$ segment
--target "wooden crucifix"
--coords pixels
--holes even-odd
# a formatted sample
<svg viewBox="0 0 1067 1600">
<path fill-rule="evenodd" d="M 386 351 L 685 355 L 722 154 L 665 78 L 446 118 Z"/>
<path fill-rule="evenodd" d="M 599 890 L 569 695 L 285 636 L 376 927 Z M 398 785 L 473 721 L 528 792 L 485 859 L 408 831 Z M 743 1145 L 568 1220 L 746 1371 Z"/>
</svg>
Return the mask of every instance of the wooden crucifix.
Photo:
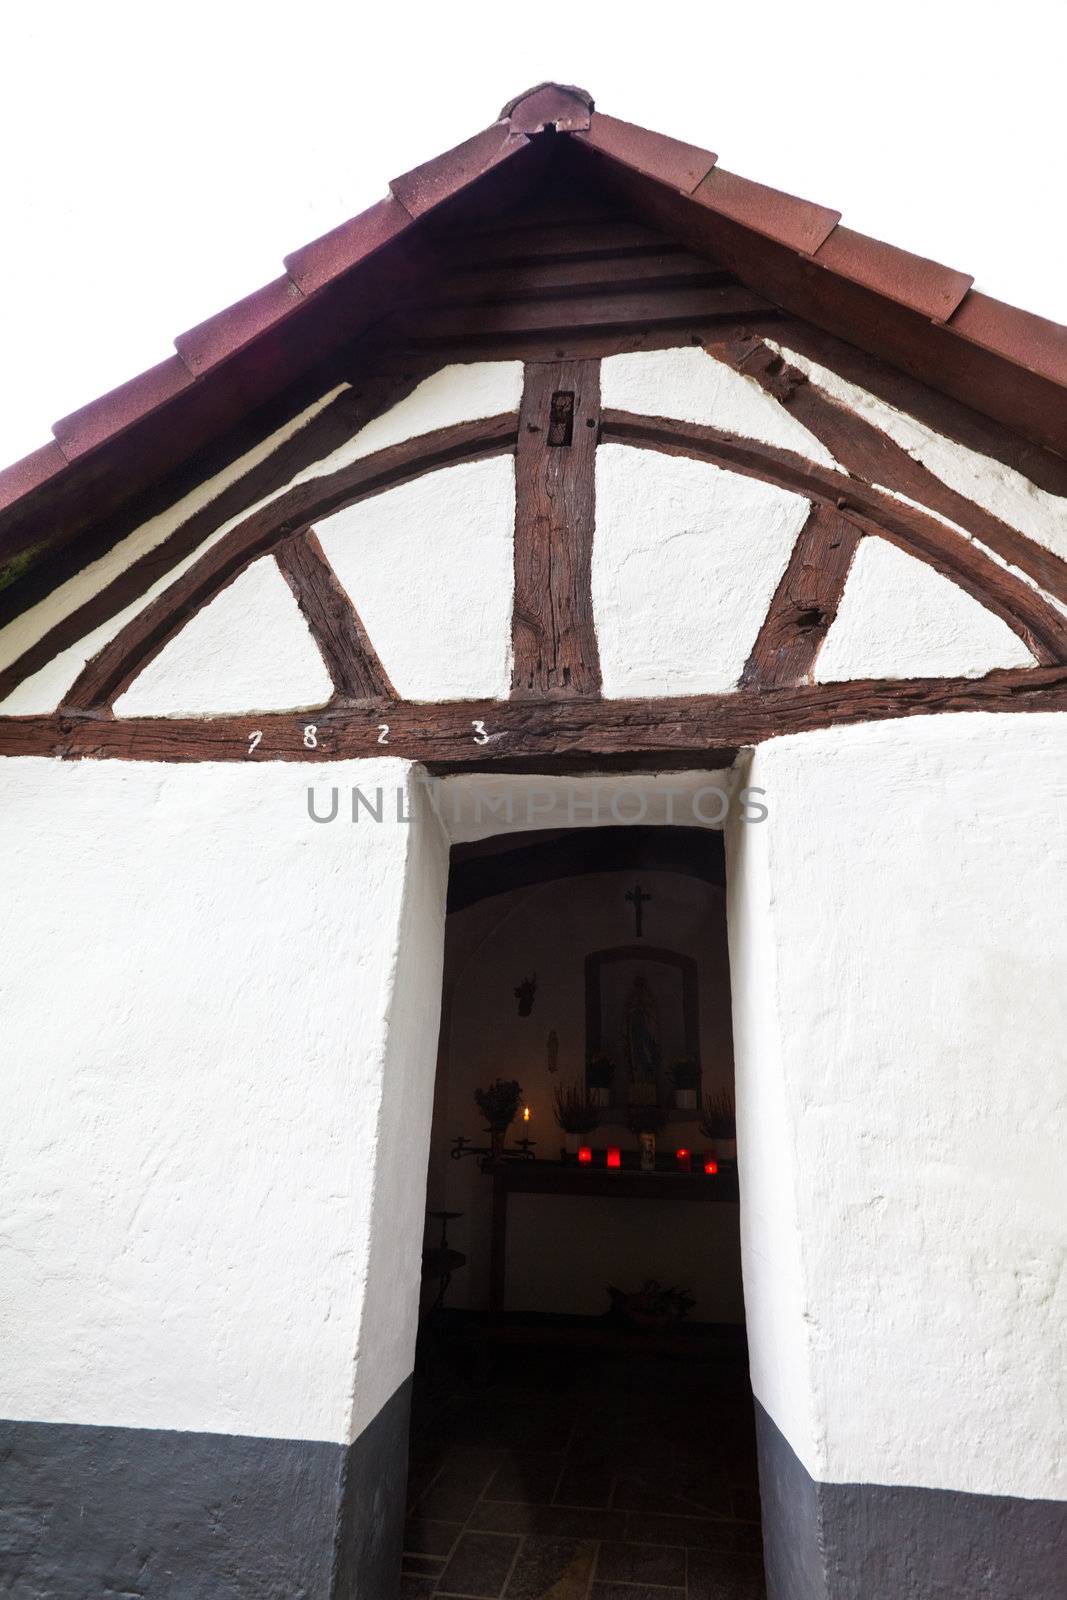
<svg viewBox="0 0 1067 1600">
<path fill-rule="evenodd" d="M 625 900 L 633 905 L 635 918 L 635 933 L 637 938 L 643 937 L 643 904 L 649 902 L 653 897 L 648 894 L 644 894 L 638 882 L 632 890 L 626 892 Z"/>
</svg>

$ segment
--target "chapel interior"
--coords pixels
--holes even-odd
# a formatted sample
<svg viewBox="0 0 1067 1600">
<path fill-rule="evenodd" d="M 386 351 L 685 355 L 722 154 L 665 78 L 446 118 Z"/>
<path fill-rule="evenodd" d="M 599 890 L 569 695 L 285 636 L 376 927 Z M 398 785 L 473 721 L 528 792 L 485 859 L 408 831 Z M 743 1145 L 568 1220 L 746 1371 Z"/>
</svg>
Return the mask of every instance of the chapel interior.
<svg viewBox="0 0 1067 1600">
<path fill-rule="evenodd" d="M 428 1172 L 420 1329 L 413 1399 L 402 1594 L 534 1600 L 755 1600 L 764 1593 L 755 1445 L 742 1296 L 723 839 L 711 829 L 616 827 L 503 834 L 452 848 L 441 1027 Z"/>
</svg>

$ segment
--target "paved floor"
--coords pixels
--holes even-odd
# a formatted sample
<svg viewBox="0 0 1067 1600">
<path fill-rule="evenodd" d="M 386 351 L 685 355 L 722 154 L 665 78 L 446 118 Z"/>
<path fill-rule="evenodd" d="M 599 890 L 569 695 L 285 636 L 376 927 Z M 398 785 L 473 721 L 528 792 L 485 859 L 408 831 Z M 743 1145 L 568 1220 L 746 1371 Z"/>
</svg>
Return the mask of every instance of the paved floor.
<svg viewBox="0 0 1067 1600">
<path fill-rule="evenodd" d="M 742 1352 L 727 1342 L 708 1359 L 608 1348 L 574 1350 L 525 1345 L 470 1347 L 425 1340 L 416 1377 L 409 1508 L 401 1593 L 404 1600 L 433 1595 L 512 1600 L 760 1600 L 764 1594 L 751 1400 Z"/>
</svg>

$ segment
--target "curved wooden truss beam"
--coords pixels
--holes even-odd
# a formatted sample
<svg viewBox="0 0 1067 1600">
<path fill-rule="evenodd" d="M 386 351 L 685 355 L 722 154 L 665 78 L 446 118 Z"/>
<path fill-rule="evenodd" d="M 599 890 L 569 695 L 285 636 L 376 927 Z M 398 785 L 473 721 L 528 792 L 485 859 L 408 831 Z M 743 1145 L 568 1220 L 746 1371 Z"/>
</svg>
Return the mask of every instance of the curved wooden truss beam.
<svg viewBox="0 0 1067 1600">
<path fill-rule="evenodd" d="M 178 631 L 195 611 L 206 604 L 249 563 L 307 527 L 352 504 L 447 465 L 513 452 L 518 432 L 514 413 L 440 429 L 367 456 L 334 472 L 298 484 L 245 519 L 215 544 L 187 571 L 139 613 L 86 665 L 63 702 L 68 711 L 105 710 Z"/>
<path fill-rule="evenodd" d="M 877 426 L 826 393 L 758 337 L 730 339 L 705 345 L 706 353 L 757 383 L 829 449 L 834 458 L 852 475 L 910 497 L 938 515 L 951 520 L 1032 579 L 1048 593 L 1067 604 L 1067 562 L 948 485 Z"/>
<path fill-rule="evenodd" d="M 996 671 L 980 679 L 878 680 L 777 689 L 745 689 L 721 695 L 622 700 L 577 699 L 420 703 L 394 701 L 305 712 L 196 719 L 47 716 L 0 719 L 0 755 L 188 762 L 256 760 L 318 762 L 382 755 L 380 726 L 386 723 L 388 754 L 442 770 L 595 769 L 603 763 L 636 767 L 649 758 L 659 767 L 722 765 L 738 748 L 787 734 L 846 724 L 942 712 L 1042 712 L 1067 710 L 1067 666 Z M 251 732 L 263 734 L 250 754 Z"/>
<path fill-rule="evenodd" d="M 948 488 L 874 427 L 816 389 L 756 337 L 709 346 L 709 354 L 752 377 L 824 442 L 853 476 L 832 471 L 793 452 L 707 426 L 600 409 L 598 361 L 529 362 L 522 411 L 436 430 L 287 489 L 233 528 L 125 626 L 83 670 L 60 712 L 73 729 L 84 715 L 96 721 L 193 614 L 256 558 L 273 551 L 315 638 L 334 685 L 329 715 L 349 706 L 389 706 L 393 716 L 423 715 L 422 709 L 402 706 L 356 612 L 309 528 L 313 521 L 441 467 L 506 453 L 517 454 L 513 700 L 537 707 L 542 700 L 568 699 L 590 716 L 601 686 L 589 578 L 593 529 L 596 444 L 611 441 L 703 460 L 801 494 L 814 502 L 743 673 L 740 696 L 729 696 L 746 728 L 751 707 L 745 692 L 803 687 L 826 698 L 802 702 L 815 713 L 828 705 L 912 706 L 912 681 L 883 685 L 872 702 L 870 685 L 809 686 L 817 653 L 834 619 L 857 543 L 866 533 L 877 533 L 943 573 L 1008 624 L 1045 668 L 1067 663 L 1067 618 L 1019 576 L 965 536 L 969 533 L 1054 592 L 1067 594 L 1067 565 Z M 147 558 L 125 582 L 153 579 L 204 540 L 221 514 L 214 501 Z M 345 428 L 352 402 L 331 407 L 297 447 L 298 460 Z M 418 381 L 409 374 L 354 397 L 360 412 L 378 413 Z M 969 694 L 988 704 L 988 690 L 960 689 L 951 707 L 935 692 L 925 709 L 963 709 Z M 211 743 L 222 724 L 168 722 L 165 738 L 203 726 Z M 274 486 L 293 457 L 290 449 L 264 465 Z M 569 400 L 565 448 L 558 448 L 556 405 Z M 655 719 L 667 705 L 699 707 L 719 700 L 648 701 Z M 593 754 L 621 758 L 627 746 L 618 744 Z M 934 514 L 899 500 L 891 490 L 930 506 Z M 59 626 L 68 631 L 84 621 L 79 612 Z M 126 749 L 120 733 L 104 753 Z M 152 719 L 120 724 L 147 731 Z M 1012 686 L 1007 704 L 1018 707 L 1018 686 Z M 951 517 L 965 533 L 947 527 L 938 517 Z M 60 723 L 46 718 L 25 721 L 42 727 Z M 88 604 L 111 605 L 106 591 Z M 618 705 L 605 714 L 614 729 Z M 1002 674 L 979 682 L 1004 685 Z M 233 492 L 251 492 L 245 480 Z"/>
<path fill-rule="evenodd" d="M 892 494 L 819 465 L 791 451 L 728 434 L 710 426 L 607 409 L 602 414 L 601 439 L 708 462 L 798 493 L 835 510 L 865 533 L 879 534 L 930 565 L 971 594 L 978 602 L 997 615 L 1021 638 L 1040 665 L 1052 665 L 1067 661 L 1067 618 L 1018 576 L 997 564 L 985 552 L 931 515 L 898 500 Z"/>
<path fill-rule="evenodd" d="M 173 532 L 46 631 L 0 674 L 0 701 L 20 683 L 144 595 L 161 578 L 199 548 L 217 528 L 285 486 L 294 476 L 348 441 L 368 423 L 406 397 L 429 371 L 424 368 L 397 375 L 363 378 L 357 388 L 347 388 L 265 458 L 189 516 Z M 107 552 L 140 525 L 135 515 L 116 525 L 103 525 L 87 539 L 94 558 Z M 144 508 L 144 518 L 159 513 L 159 505 Z M 27 587 L 27 594 L 38 600 L 45 596 Z M 6 590 L 0 601 L 0 610 L 11 592 Z M 11 619 L 3 615 L 0 625 Z"/>
</svg>

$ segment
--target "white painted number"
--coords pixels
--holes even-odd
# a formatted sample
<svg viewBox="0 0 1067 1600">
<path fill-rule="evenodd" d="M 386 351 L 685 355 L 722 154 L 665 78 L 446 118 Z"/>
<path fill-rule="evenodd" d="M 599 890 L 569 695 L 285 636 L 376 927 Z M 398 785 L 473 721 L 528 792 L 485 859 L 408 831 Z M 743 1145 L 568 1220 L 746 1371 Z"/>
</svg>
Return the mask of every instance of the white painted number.
<svg viewBox="0 0 1067 1600">
<path fill-rule="evenodd" d="M 380 746 L 388 744 L 389 724 L 378 724 L 379 734 L 377 742 Z"/>
<path fill-rule="evenodd" d="M 304 726 L 303 735 L 303 743 L 305 748 L 312 749 L 317 748 L 317 729 L 316 725 L 311 724 Z"/>
<path fill-rule="evenodd" d="M 484 722 L 480 720 L 476 720 L 471 723 L 475 730 L 474 739 L 477 744 L 484 745 L 489 742 L 489 736 L 485 728 Z"/>
<path fill-rule="evenodd" d="M 249 741 L 249 748 L 247 754 L 252 755 L 261 741 L 263 736 L 261 731 L 254 731 L 248 735 Z"/>
</svg>

